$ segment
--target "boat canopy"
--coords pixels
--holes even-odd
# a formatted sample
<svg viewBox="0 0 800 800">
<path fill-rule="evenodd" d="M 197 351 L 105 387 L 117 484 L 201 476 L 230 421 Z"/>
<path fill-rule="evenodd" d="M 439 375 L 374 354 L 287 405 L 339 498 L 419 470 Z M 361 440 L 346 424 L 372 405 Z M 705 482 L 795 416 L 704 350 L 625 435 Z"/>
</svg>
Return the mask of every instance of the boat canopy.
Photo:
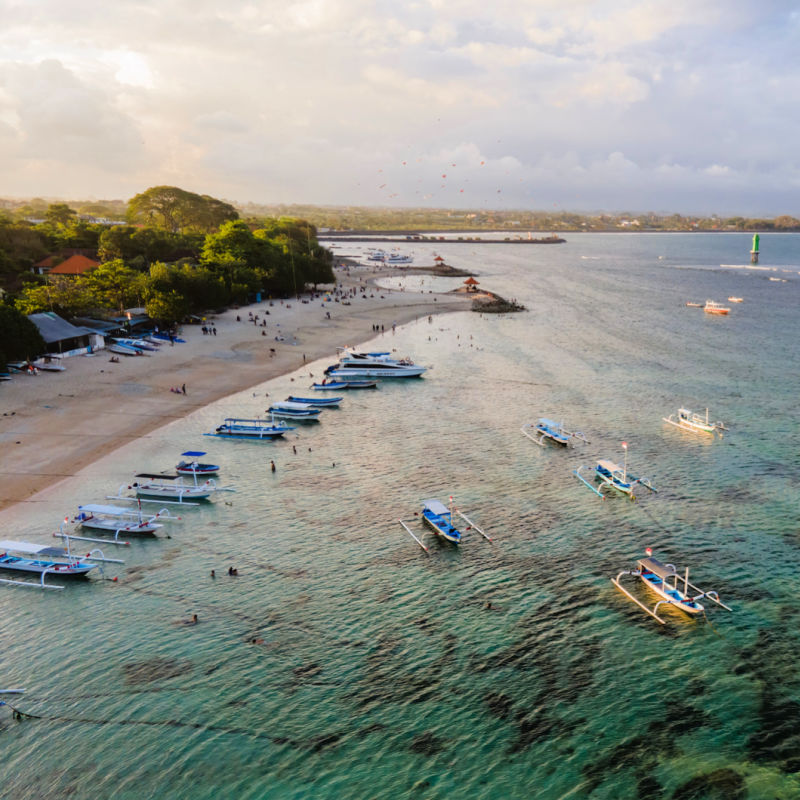
<svg viewBox="0 0 800 800">
<path fill-rule="evenodd" d="M 197 458 L 206 455 L 206 451 L 186 451 L 180 454 L 183 456 L 193 457 Z"/>
<path fill-rule="evenodd" d="M 112 505 L 92 504 L 78 505 L 78 511 L 94 514 L 100 514 L 118 516 L 130 516 L 136 512 L 130 509 Z"/>
<path fill-rule="evenodd" d="M 39 545 L 27 542 L 10 540 L 0 541 L 0 550 L 35 555 L 54 557 L 68 557 L 68 552 L 62 548 L 45 545 Z"/>
<path fill-rule="evenodd" d="M 684 417 L 689 417 L 691 416 L 693 412 L 689 410 L 684 408 L 680 408 L 678 411 L 679 415 L 683 416 Z"/>
<path fill-rule="evenodd" d="M 559 429 L 561 424 L 550 419 L 546 418 L 541 418 L 538 420 L 538 424 L 545 427 Z"/>
<path fill-rule="evenodd" d="M 450 509 L 437 499 L 431 499 L 424 502 L 424 508 L 437 515 L 446 515 L 450 513 Z"/>
<path fill-rule="evenodd" d="M 670 577 L 677 574 L 675 568 L 670 565 L 666 565 L 656 559 L 651 557 L 647 557 L 639 560 L 639 564 L 643 569 L 653 573 L 663 579 Z"/>
<path fill-rule="evenodd" d="M 608 460 L 598 460 L 598 466 L 608 470 L 608 472 L 613 473 L 621 470 L 622 468 L 617 464 Z"/>
</svg>

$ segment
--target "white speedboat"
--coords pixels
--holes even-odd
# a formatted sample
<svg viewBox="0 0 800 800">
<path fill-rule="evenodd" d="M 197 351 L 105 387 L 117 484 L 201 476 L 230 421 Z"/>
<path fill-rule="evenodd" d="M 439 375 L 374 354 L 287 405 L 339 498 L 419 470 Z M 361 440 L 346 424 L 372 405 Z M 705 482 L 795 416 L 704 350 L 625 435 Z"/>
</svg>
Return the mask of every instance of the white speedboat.
<svg viewBox="0 0 800 800">
<path fill-rule="evenodd" d="M 339 364 L 328 367 L 325 371 L 326 375 L 338 379 L 347 380 L 352 377 L 367 378 L 397 378 L 420 377 L 428 368 L 415 365 L 410 358 L 394 359 L 388 352 L 361 353 L 344 350 L 340 356 Z"/>
</svg>

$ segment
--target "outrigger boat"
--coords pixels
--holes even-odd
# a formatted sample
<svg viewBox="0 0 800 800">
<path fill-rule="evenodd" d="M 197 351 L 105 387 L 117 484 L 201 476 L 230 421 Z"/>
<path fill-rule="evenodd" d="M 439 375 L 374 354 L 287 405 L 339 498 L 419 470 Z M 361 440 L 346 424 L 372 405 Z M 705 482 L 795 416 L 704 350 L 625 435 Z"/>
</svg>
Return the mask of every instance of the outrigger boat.
<svg viewBox="0 0 800 800">
<path fill-rule="evenodd" d="M 87 561 L 97 561 L 123 564 L 122 560 L 105 558 L 100 550 L 93 550 L 86 557 L 85 562 L 72 555 L 68 545 L 70 537 L 66 537 L 67 549 L 13 540 L 0 541 L 0 568 L 39 575 L 39 582 L 15 580 L 0 578 L 0 583 L 47 589 L 63 589 L 63 586 L 44 583 L 48 574 L 60 577 L 84 577 L 99 565 Z"/>
<path fill-rule="evenodd" d="M 521 431 L 524 435 L 540 446 L 544 446 L 547 441 L 566 447 L 574 439 L 588 443 L 588 440 L 582 432 L 571 432 L 565 429 L 563 424 L 546 418 L 541 418 L 535 423 L 527 423 L 521 427 Z"/>
<path fill-rule="evenodd" d="M 464 514 L 455 507 L 451 495 L 449 508 L 438 500 L 431 499 L 424 502 L 421 514 L 423 523 L 429 527 L 435 535 L 455 544 L 460 544 L 464 536 L 453 524 L 453 515 L 456 514 L 466 521 L 470 527 L 465 530 L 473 528 L 491 543 L 492 539 L 486 533 Z M 397 519 L 399 523 L 426 553 L 429 553 L 428 547 L 414 534 L 407 524 L 410 520 Z M 418 516 L 417 511 L 414 516 Z"/>
<path fill-rule="evenodd" d="M 627 443 L 622 444 L 625 455 L 623 466 L 609 460 L 602 459 L 598 461 L 595 470 L 594 479 L 602 482 L 600 488 L 594 487 L 581 473 L 586 467 L 582 466 L 573 471 L 574 475 L 601 498 L 606 499 L 601 489 L 610 488 L 632 499 L 636 499 L 633 490 L 637 485 L 641 485 L 653 492 L 658 492 L 649 479 L 630 475 L 627 471 Z"/>
<path fill-rule="evenodd" d="M 709 419 L 709 411 L 706 409 L 705 419 L 698 414 L 694 413 L 687 409 L 681 408 L 676 415 L 671 415 L 667 418 L 663 418 L 663 421 L 681 429 L 697 433 L 712 435 L 718 431 L 728 430 L 721 421 L 711 423 Z"/>
<path fill-rule="evenodd" d="M 282 436 L 287 432 L 296 428 L 279 423 L 270 422 L 260 419 L 227 418 L 214 432 L 203 434 L 207 436 L 215 436 L 225 438 L 253 440 L 270 440 Z"/>
<path fill-rule="evenodd" d="M 315 383 L 311 385 L 311 388 L 318 391 L 333 391 L 357 389 L 372 389 L 377 388 L 377 381 L 341 380 L 343 381 L 333 381 L 321 383 Z"/>
<path fill-rule="evenodd" d="M 202 463 L 196 460 L 206 455 L 206 451 L 185 451 L 181 455 L 191 460 L 182 459 L 175 467 L 176 472 L 183 475 L 201 476 L 209 476 L 216 475 L 219 471 L 220 467 L 214 464 Z"/>
<path fill-rule="evenodd" d="M 685 575 L 681 578 L 673 564 L 664 564 L 652 557 L 652 549 L 646 548 L 646 558 L 638 558 L 636 570 L 621 571 L 616 578 L 612 578 L 612 583 L 630 599 L 662 625 L 666 622 L 658 614 L 658 610 L 661 605 L 671 605 L 689 614 L 696 615 L 704 612 L 704 607 L 697 601 L 706 598 L 727 610 L 732 611 L 730 607 L 722 603 L 717 592 L 712 590 L 703 590 L 688 581 L 689 569 L 685 569 Z M 619 581 L 625 575 L 639 577 L 649 589 L 661 598 L 651 609 L 632 595 Z M 690 589 L 698 593 L 692 596 Z"/>
<path fill-rule="evenodd" d="M 337 407 L 343 398 L 342 397 L 320 398 L 304 398 L 289 396 L 287 402 L 303 404 L 307 406 L 332 407 Z"/>
<path fill-rule="evenodd" d="M 212 478 L 200 484 L 195 475 L 193 484 L 184 483 L 183 476 L 145 473 L 139 473 L 135 475 L 138 480 L 128 486 L 122 485 L 115 496 L 107 496 L 107 499 L 134 500 L 145 502 L 163 502 L 169 504 L 196 506 L 192 501 L 209 499 L 212 494 L 222 491 L 235 491 L 230 487 L 219 487 Z M 134 496 L 122 494 L 127 490 L 134 490 Z"/>
<path fill-rule="evenodd" d="M 82 528 L 113 534 L 112 543 L 128 545 L 128 541 L 120 541 L 120 534 L 152 535 L 165 526 L 156 520 L 172 520 L 181 518 L 171 516 L 165 508 L 154 514 L 142 514 L 141 503 L 136 510 L 119 506 L 102 504 L 78 505 L 78 512 L 71 521 Z M 54 536 L 82 541 L 97 542 L 105 542 L 109 541 L 68 534 L 65 533 L 65 527 L 70 522 L 69 517 L 65 517 L 64 521 Z"/>
<path fill-rule="evenodd" d="M 286 401 L 280 401 L 272 404 L 267 410 L 273 417 L 295 419 L 299 421 L 316 421 L 322 409 L 312 407 L 306 403 Z"/>
</svg>

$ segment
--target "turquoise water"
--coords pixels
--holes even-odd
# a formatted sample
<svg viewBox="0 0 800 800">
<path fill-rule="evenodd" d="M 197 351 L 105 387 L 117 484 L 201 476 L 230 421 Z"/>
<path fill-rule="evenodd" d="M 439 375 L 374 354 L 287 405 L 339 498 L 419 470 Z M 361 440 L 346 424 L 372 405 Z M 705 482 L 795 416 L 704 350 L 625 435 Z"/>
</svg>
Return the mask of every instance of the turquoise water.
<svg viewBox="0 0 800 800">
<path fill-rule="evenodd" d="M 448 244 L 447 262 L 475 270 L 482 285 L 525 303 L 530 312 L 502 318 L 459 313 L 413 323 L 371 342 L 433 366 L 422 380 L 384 384 L 376 392 L 352 392 L 320 422 L 278 443 L 236 443 L 201 437 L 224 417 L 263 414 L 266 398 L 300 393 L 330 360 L 226 399 L 114 453 L 39 501 L 5 514 L 5 536 L 42 541 L 79 502 L 99 502 L 139 470 L 167 470 L 186 448 L 206 449 L 237 491 L 184 514 L 165 537 L 113 551 L 127 560 L 116 583 L 94 579 L 54 593 L 0 587 L 0 684 L 29 689 L 14 705 L 41 718 L 18 722 L 0 708 L 0 796 L 18 798 L 477 798 L 796 798 L 800 796 L 798 612 L 794 582 L 798 541 L 797 333 L 799 237 L 763 236 L 761 262 L 776 272 L 721 268 L 748 261 L 750 236 L 704 235 L 583 235 L 558 246 Z M 632 565 L 648 545 L 660 559 L 691 568 L 692 582 L 718 591 L 734 613 L 715 608 L 698 621 L 667 609 L 662 627 L 616 591 L 608 579 Z M 460 550 L 425 537 L 432 553 L 426 555 L 395 521 L 412 518 L 424 499 L 449 497 L 494 538 L 492 545 L 470 530 Z M 632 472 L 652 476 L 658 494 L 641 492 L 637 504 L 612 496 L 603 503 L 572 476 L 572 470 L 597 458 L 621 459 L 624 440 Z M 566 451 L 535 447 L 518 429 L 543 414 L 586 433 L 591 443 Z M 707 441 L 661 423 L 681 405 L 710 414 L 730 426 L 722 439 Z M 712 318 L 684 303 L 743 296 L 727 318 Z M 426 277 L 424 287 L 448 288 L 462 281 Z M 197 612 L 199 625 L 182 624 Z"/>
</svg>

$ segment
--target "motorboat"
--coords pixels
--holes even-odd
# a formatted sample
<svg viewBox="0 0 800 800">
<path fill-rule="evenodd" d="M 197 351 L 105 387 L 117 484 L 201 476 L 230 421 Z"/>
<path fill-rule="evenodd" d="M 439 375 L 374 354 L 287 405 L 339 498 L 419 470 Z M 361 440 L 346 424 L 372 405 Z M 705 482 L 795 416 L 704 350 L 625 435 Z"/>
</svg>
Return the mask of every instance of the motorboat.
<svg viewBox="0 0 800 800">
<path fill-rule="evenodd" d="M 346 380 L 338 381 L 325 381 L 322 383 L 315 383 L 311 385 L 311 388 L 317 391 L 334 391 L 364 389 L 372 389 L 377 388 L 377 381 Z"/>
<path fill-rule="evenodd" d="M 316 408 L 304 402 L 279 401 L 272 404 L 266 411 L 275 417 L 295 419 L 299 421 L 316 420 L 321 412 L 322 408 Z"/>
<path fill-rule="evenodd" d="M 709 300 L 707 300 L 703 309 L 705 313 L 715 315 L 728 315 L 731 309 L 720 303 Z"/>
<path fill-rule="evenodd" d="M 294 430 L 294 427 L 261 419 L 226 418 L 223 423 L 216 428 L 214 432 L 203 435 L 237 439 L 258 440 L 269 440 L 281 437 L 287 432 Z"/>
<path fill-rule="evenodd" d="M 337 407 L 343 398 L 342 397 L 318 398 L 304 398 L 289 396 L 286 402 L 299 403 L 308 406 L 317 406 L 322 408 Z"/>
<path fill-rule="evenodd" d="M 203 476 L 211 476 L 216 475 L 219 471 L 220 467 L 216 464 L 204 463 L 197 460 L 207 454 L 205 451 L 186 451 L 181 454 L 184 458 L 176 465 L 175 469 L 177 473 L 182 475 Z"/>
<path fill-rule="evenodd" d="M 343 350 L 337 365 L 332 365 L 325 370 L 326 375 L 339 379 L 347 379 L 351 377 L 368 378 L 397 378 L 420 377 L 428 368 L 415 365 L 410 358 L 395 359 L 388 352 L 365 353 Z"/>
</svg>

